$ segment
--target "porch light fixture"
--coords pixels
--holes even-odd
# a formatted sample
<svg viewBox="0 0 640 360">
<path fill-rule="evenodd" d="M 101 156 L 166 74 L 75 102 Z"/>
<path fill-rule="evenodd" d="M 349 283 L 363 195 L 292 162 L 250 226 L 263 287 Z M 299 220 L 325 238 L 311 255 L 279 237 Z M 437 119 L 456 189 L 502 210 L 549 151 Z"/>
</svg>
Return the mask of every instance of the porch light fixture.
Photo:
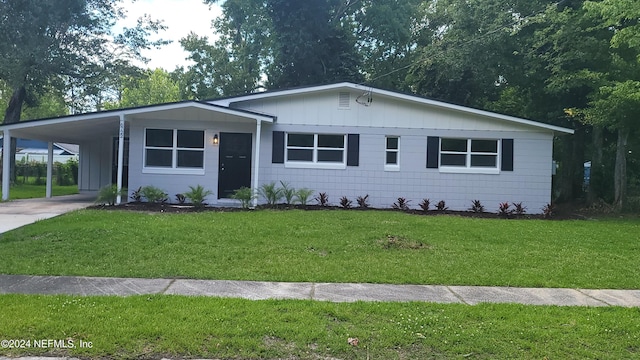
<svg viewBox="0 0 640 360">
<path fill-rule="evenodd" d="M 214 134 L 213 138 L 212 139 L 212 143 L 215 147 L 216 146 L 219 144 L 219 139 L 218 134 Z"/>
</svg>

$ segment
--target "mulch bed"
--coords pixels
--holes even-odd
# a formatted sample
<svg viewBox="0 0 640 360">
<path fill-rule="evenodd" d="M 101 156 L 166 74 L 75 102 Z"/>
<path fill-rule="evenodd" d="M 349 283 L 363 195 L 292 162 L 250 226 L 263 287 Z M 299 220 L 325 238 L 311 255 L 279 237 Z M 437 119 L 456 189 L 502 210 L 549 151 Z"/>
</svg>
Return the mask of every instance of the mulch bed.
<svg viewBox="0 0 640 360">
<path fill-rule="evenodd" d="M 337 206 L 303 205 L 296 205 L 279 204 L 275 205 L 260 205 L 255 209 L 260 210 L 289 210 L 296 209 L 308 211 L 326 210 L 339 211 L 372 211 L 370 210 L 401 212 L 424 216 L 430 216 L 445 215 L 478 218 L 507 219 L 546 219 L 542 214 L 529 214 L 517 215 L 513 214 L 506 216 L 495 213 L 486 212 L 478 213 L 469 211 L 435 210 L 424 211 L 415 209 L 405 210 L 392 209 L 365 208 L 361 208 L 355 207 L 347 209 Z M 251 209 L 244 209 L 237 207 L 198 207 L 188 204 L 165 204 L 142 202 L 130 202 L 115 206 L 99 205 L 89 207 L 93 209 L 132 211 L 152 213 L 183 213 L 206 212 L 229 212 L 256 211 Z M 577 207 L 566 204 L 557 207 L 553 214 L 549 219 L 558 220 L 581 219 L 587 219 L 592 215 Z"/>
</svg>

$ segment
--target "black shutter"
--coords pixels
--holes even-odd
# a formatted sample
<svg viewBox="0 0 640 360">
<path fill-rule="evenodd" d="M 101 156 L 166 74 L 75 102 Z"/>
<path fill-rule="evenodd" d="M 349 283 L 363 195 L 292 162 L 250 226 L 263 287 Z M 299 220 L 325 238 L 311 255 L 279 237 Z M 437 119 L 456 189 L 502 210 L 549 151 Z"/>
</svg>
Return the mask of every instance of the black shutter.
<svg viewBox="0 0 640 360">
<path fill-rule="evenodd" d="M 502 139 L 502 150 L 501 171 L 513 171 L 514 167 L 514 139 Z"/>
<path fill-rule="evenodd" d="M 439 137 L 427 137 L 427 168 L 438 168 L 439 160 L 439 155 L 440 141 Z"/>
<path fill-rule="evenodd" d="M 285 133 L 281 131 L 273 131 L 272 150 L 272 163 L 284 163 L 284 157 L 285 153 L 284 140 Z"/>
<path fill-rule="evenodd" d="M 359 166 L 359 134 L 348 134 L 347 143 L 347 166 Z"/>
</svg>

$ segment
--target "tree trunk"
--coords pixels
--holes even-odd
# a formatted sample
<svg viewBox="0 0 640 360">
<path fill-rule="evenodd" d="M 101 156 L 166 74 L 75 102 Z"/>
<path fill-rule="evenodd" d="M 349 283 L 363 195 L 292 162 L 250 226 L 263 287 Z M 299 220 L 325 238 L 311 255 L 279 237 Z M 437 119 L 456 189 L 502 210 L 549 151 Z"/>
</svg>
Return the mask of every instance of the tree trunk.
<svg viewBox="0 0 640 360">
<path fill-rule="evenodd" d="M 601 192 L 600 194 L 603 174 L 602 168 L 603 162 L 603 127 L 596 125 L 592 129 L 592 140 L 593 148 L 591 158 L 590 178 L 588 188 L 587 197 L 587 201 L 589 205 L 593 204 L 602 196 Z"/>
<path fill-rule="evenodd" d="M 561 153 L 559 179 L 558 186 L 559 194 L 557 200 L 560 202 L 570 202 L 580 198 L 582 194 L 584 173 L 584 146 L 585 132 L 584 128 L 578 128 L 575 132 L 573 136 L 565 136 L 560 139 L 562 148 Z"/>
<path fill-rule="evenodd" d="M 21 113 L 23 104 L 26 97 L 26 90 L 24 86 L 20 86 L 14 90 L 5 113 L 4 124 L 10 124 L 20 122 Z M 16 175 L 15 157 L 17 148 L 17 142 L 15 138 L 11 139 L 10 154 L 10 179 L 11 183 L 15 183 Z"/>
<path fill-rule="evenodd" d="M 626 164 L 627 144 L 629 133 L 629 129 L 622 127 L 618 129 L 618 135 L 616 151 L 616 157 L 614 175 L 614 208 L 618 211 L 624 210 L 627 194 L 627 177 Z"/>
</svg>

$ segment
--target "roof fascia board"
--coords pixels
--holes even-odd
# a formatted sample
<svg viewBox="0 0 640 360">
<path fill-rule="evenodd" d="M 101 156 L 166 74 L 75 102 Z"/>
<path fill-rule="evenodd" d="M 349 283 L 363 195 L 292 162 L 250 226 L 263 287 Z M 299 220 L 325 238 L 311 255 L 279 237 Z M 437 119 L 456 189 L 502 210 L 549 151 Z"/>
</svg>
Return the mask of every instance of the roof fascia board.
<svg viewBox="0 0 640 360">
<path fill-rule="evenodd" d="M 0 124 L 0 128 L 9 130 L 27 128 L 36 126 L 41 125 L 54 125 L 64 123 L 100 119 L 107 119 L 112 118 L 117 119 L 121 112 L 113 112 L 105 113 L 99 112 L 101 113 L 92 113 L 76 115 L 73 115 L 55 118 L 43 119 L 30 120 L 16 123 L 8 124 Z"/>
<path fill-rule="evenodd" d="M 345 82 L 327 85 L 323 85 L 312 87 L 296 88 L 287 90 L 257 93 L 219 100 L 220 102 L 213 101 L 212 104 L 217 104 L 227 106 L 237 102 L 292 95 L 299 95 L 309 93 L 346 88 L 357 91 L 368 91 L 388 97 L 431 106 L 460 112 L 473 114 L 485 117 L 519 124 L 566 134 L 573 134 L 575 130 L 530 120 L 462 106 L 425 98 L 413 95 L 375 88 L 368 86 Z"/>
<path fill-rule="evenodd" d="M 184 102 L 134 108 L 92 113 L 72 115 L 54 118 L 30 120 L 11 124 L 0 124 L 0 129 L 5 129 L 9 130 L 27 128 L 39 125 L 53 125 L 71 122 L 113 118 L 118 119 L 120 115 L 133 115 L 161 111 L 193 107 L 209 111 L 213 111 L 257 120 L 257 121 L 273 123 L 276 117 L 254 112 L 236 109 L 232 109 L 217 105 L 192 101 L 190 102 Z"/>
<path fill-rule="evenodd" d="M 131 115 L 142 114 L 152 112 L 162 111 L 193 107 L 209 111 L 214 111 L 226 114 L 239 116 L 267 122 L 273 122 L 275 117 L 254 112 L 236 109 L 231 109 L 227 107 L 214 104 L 200 102 L 194 101 L 189 102 L 185 102 L 169 104 L 161 104 L 156 106 L 141 108 L 125 109 L 121 111 L 126 115 Z"/>
</svg>

